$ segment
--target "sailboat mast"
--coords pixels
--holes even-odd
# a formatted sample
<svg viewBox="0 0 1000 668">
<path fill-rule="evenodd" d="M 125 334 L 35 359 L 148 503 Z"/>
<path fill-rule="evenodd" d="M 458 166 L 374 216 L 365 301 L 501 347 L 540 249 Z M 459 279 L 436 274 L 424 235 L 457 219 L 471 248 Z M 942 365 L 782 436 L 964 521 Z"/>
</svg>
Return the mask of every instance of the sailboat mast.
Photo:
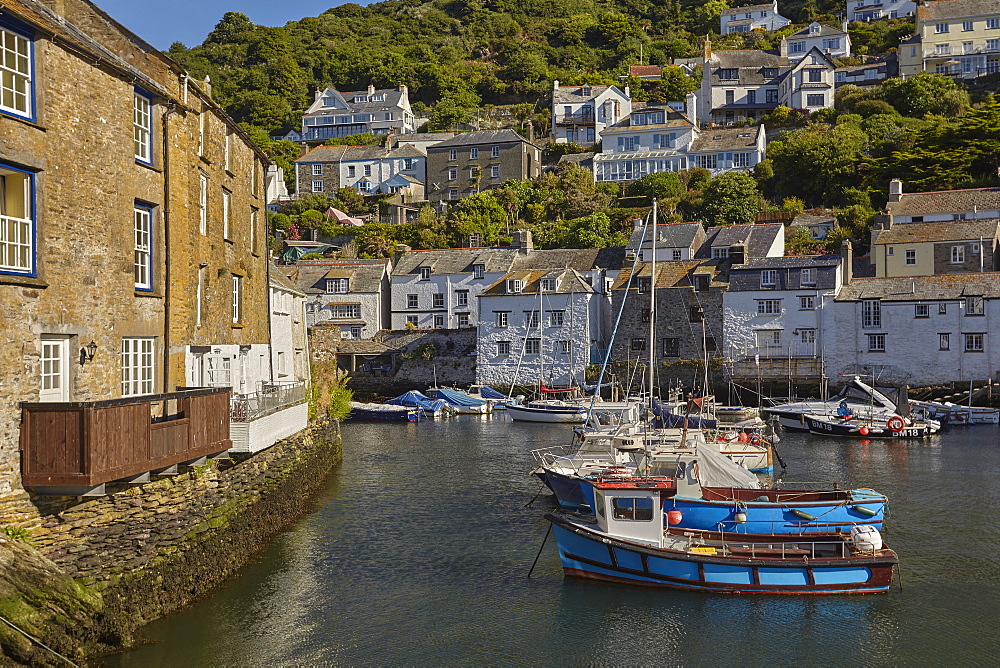
<svg viewBox="0 0 1000 668">
<path fill-rule="evenodd" d="M 651 411 L 653 406 L 653 394 L 655 367 L 655 321 L 656 272 L 657 220 L 657 201 L 654 195 L 653 203 L 652 218 L 650 289 L 649 324 L 649 381 L 648 385 L 650 396 L 650 405 Z"/>
</svg>

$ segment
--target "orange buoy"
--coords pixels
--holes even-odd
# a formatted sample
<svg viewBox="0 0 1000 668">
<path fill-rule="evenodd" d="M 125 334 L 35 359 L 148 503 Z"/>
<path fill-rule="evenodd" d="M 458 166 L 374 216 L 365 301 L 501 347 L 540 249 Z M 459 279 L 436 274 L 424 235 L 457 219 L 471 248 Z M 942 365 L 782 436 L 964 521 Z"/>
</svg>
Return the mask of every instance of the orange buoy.
<svg viewBox="0 0 1000 668">
<path fill-rule="evenodd" d="M 667 514 L 668 523 L 671 525 L 675 525 L 679 524 L 682 520 L 683 516 L 681 511 L 675 510 L 670 510 Z"/>
<path fill-rule="evenodd" d="M 870 432 L 867 426 L 862 426 L 859 431 L 860 431 L 861 435 L 866 435 Z"/>
</svg>

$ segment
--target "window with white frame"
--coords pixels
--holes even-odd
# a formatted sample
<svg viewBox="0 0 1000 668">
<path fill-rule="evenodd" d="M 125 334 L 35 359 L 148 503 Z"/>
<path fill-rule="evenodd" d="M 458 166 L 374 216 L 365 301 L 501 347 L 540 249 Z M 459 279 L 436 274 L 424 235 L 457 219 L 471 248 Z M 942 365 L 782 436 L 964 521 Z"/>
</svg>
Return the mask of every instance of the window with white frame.
<svg viewBox="0 0 1000 668">
<path fill-rule="evenodd" d="M 527 338 L 525 341 L 525 355 L 539 355 L 541 346 L 541 340 L 538 338 Z"/>
<path fill-rule="evenodd" d="M 449 193 L 448 197 L 453 200 L 458 198 L 459 193 L 458 189 L 449 189 Z"/>
<path fill-rule="evenodd" d="M 359 319 L 361 316 L 361 308 L 360 304 L 335 304 L 331 306 L 331 318 L 338 320 L 342 320 Z"/>
<path fill-rule="evenodd" d="M 500 147 L 498 146 L 494 146 L 492 147 L 491 148 L 491 158 L 499 158 L 500 156 Z"/>
<path fill-rule="evenodd" d="M 495 314 L 495 324 L 497 327 L 504 328 L 508 327 L 508 319 L 509 313 L 504 311 L 496 311 Z"/>
<path fill-rule="evenodd" d="M 909 266 L 913 266 L 917 264 L 916 255 L 916 249 L 904 249 L 904 265 Z"/>
<path fill-rule="evenodd" d="M 943 303 L 939 303 L 938 308 L 938 312 L 941 316 L 947 314 L 947 303 L 941 302 Z"/>
<path fill-rule="evenodd" d="M 537 328 L 539 325 L 539 312 L 536 310 L 533 310 L 524 312 L 525 318 L 525 323 L 526 327 L 531 328 Z"/>
<path fill-rule="evenodd" d="M 419 268 L 420 272 L 420 281 L 429 281 L 431 274 L 431 267 L 427 266 L 422 266 Z"/>
<path fill-rule="evenodd" d="M 727 259 L 729 256 L 729 247 L 712 247 L 712 259 Z"/>
<path fill-rule="evenodd" d="M 481 264 L 473 264 L 473 279 L 483 279 L 485 274 L 485 265 Z"/>
<path fill-rule="evenodd" d="M 314 176 L 323 176 L 323 164 L 317 163 L 313 163 L 311 166 L 311 174 Z"/>
<path fill-rule="evenodd" d="M 349 278 L 333 278 L 331 279 L 326 279 L 326 292 L 331 293 L 349 293 Z"/>
<path fill-rule="evenodd" d="M 469 300 L 469 290 L 457 290 L 455 294 L 456 300 L 456 306 L 461 307 L 468 306 Z"/>
<path fill-rule="evenodd" d="M 199 124 L 198 131 L 199 129 L 198 142 L 198 152 L 199 156 L 205 156 L 205 136 L 207 120 L 207 109 L 203 108 L 202 113 L 199 114 L 198 122 Z"/>
<path fill-rule="evenodd" d="M 363 169 L 364 176 L 371 176 L 372 174 L 372 166 L 370 165 L 364 165 L 364 171 Z"/>
<path fill-rule="evenodd" d="M 925 318 L 929 317 L 929 304 L 915 304 L 915 309 L 914 318 Z"/>
<path fill-rule="evenodd" d="M 465 328 L 470 326 L 470 315 L 464 313 L 462 314 L 457 314 L 457 326 L 460 328 Z"/>
<path fill-rule="evenodd" d="M 972 31 L 973 29 L 973 21 L 969 20 L 966 20 L 962 22 L 962 31 Z"/>
<path fill-rule="evenodd" d="M 199 191 L 199 230 L 202 235 L 207 234 L 208 202 L 208 176 L 205 172 L 200 172 Z"/>
<path fill-rule="evenodd" d="M 231 172 L 231 133 L 227 130 L 224 137 L 224 158 L 223 162 L 224 168 L 227 172 Z"/>
<path fill-rule="evenodd" d="M 136 204 L 133 209 L 134 219 L 134 285 L 137 290 L 152 290 L 151 223 L 152 214 L 150 206 Z"/>
<path fill-rule="evenodd" d="M 760 276 L 760 283 L 761 287 L 774 287 L 776 284 L 776 270 L 762 270 Z"/>
<path fill-rule="evenodd" d="M 320 193 L 324 192 L 324 182 L 321 180 L 313 180 L 311 183 L 311 192 L 316 193 Z"/>
<path fill-rule="evenodd" d="M 121 393 L 123 397 L 153 394 L 154 354 L 153 356 L 154 338 L 126 337 L 122 339 L 121 358 Z"/>
<path fill-rule="evenodd" d="M 521 293 L 524 288 L 524 281 L 520 279 L 509 279 L 507 282 L 507 293 Z"/>
<path fill-rule="evenodd" d="M 951 264 L 961 264 L 965 262 L 965 247 L 960 245 L 956 246 L 951 246 Z"/>
<path fill-rule="evenodd" d="M 965 352 L 984 352 L 984 333 L 968 333 L 964 335 L 965 343 Z"/>
<path fill-rule="evenodd" d="M 0 165 L 0 272 L 7 273 L 33 274 L 35 267 L 35 227 L 33 209 L 33 176 L 26 172 Z"/>
<path fill-rule="evenodd" d="M 148 164 L 152 162 L 151 121 L 151 100 L 148 95 L 135 91 L 133 96 L 134 104 L 134 154 L 135 159 Z"/>
<path fill-rule="evenodd" d="M 965 298 L 965 316 L 975 316 L 984 314 L 984 301 L 982 296 L 969 296 Z"/>
<path fill-rule="evenodd" d="M 672 252 L 672 260 L 676 261 L 680 261 L 682 258 L 682 251 L 679 249 L 673 249 Z"/>
<path fill-rule="evenodd" d="M 879 334 L 867 334 L 868 346 L 868 352 L 885 352 L 886 336 L 883 332 Z"/>
<path fill-rule="evenodd" d="M 458 154 L 458 153 L 457 149 L 450 149 L 449 152 L 449 161 L 453 161 L 457 160 Z"/>
<path fill-rule="evenodd" d="M 436 329 L 441 329 L 445 327 L 445 316 L 439 314 L 433 316 L 433 327 Z"/>
<path fill-rule="evenodd" d="M 222 200 L 223 238 L 229 240 L 230 238 L 230 221 L 231 199 L 231 192 L 223 188 L 222 193 Z"/>
<path fill-rule="evenodd" d="M 406 324 L 414 327 L 418 325 L 418 315 L 406 315 Z"/>
<path fill-rule="evenodd" d="M 500 166 L 494 165 L 490 167 L 490 172 L 491 178 L 499 178 L 501 174 L 501 170 Z"/>
<path fill-rule="evenodd" d="M 454 167 L 450 167 L 448 170 L 448 181 L 454 181 L 458 179 L 458 168 Z"/>
<path fill-rule="evenodd" d="M 432 308 L 444 308 L 445 304 L 444 295 L 443 293 L 436 293 L 432 295 Z"/>
<path fill-rule="evenodd" d="M 406 304 L 407 308 L 418 308 L 418 294 L 411 293 L 406 295 L 407 302 Z"/>
<path fill-rule="evenodd" d="M 816 272 L 815 268 L 803 268 L 800 272 L 800 285 L 807 286 L 814 286 L 816 283 Z"/>
<path fill-rule="evenodd" d="M 881 328 L 881 317 L 880 300 L 876 299 L 862 301 L 862 328 Z"/>
<path fill-rule="evenodd" d="M 741 152 L 743 153 L 738 152 L 733 154 L 733 168 L 744 168 L 750 166 L 751 157 L 751 153 Z"/>
<path fill-rule="evenodd" d="M 565 312 L 562 310 L 554 310 L 549 312 L 549 327 L 563 327 L 565 320 Z"/>
<path fill-rule="evenodd" d="M 950 350 L 950 333 L 939 333 L 939 350 Z"/>
<path fill-rule="evenodd" d="M 511 341 L 497 341 L 497 356 L 509 356 L 511 351 Z"/>
<path fill-rule="evenodd" d="M 242 312 L 243 278 L 244 277 L 234 274 L 232 276 L 232 319 L 233 323 L 237 323 L 241 322 L 243 313 Z"/>
<path fill-rule="evenodd" d="M 766 299 L 764 300 L 757 300 L 757 314 L 769 316 L 774 315 L 781 315 L 781 299 Z"/>
<path fill-rule="evenodd" d="M 1000 29 L 1000 18 L 986 18 L 986 29 Z"/>
<path fill-rule="evenodd" d="M 811 83 L 818 83 L 822 82 L 823 70 L 815 69 L 809 69 L 808 72 L 808 81 Z"/>
<path fill-rule="evenodd" d="M 469 158 L 472 159 L 478 159 L 479 155 L 479 149 L 477 148 L 470 148 L 470 153 Z"/>
<path fill-rule="evenodd" d="M 572 341 L 568 340 L 561 340 L 557 342 L 559 353 L 564 355 L 568 355 L 572 353 Z"/>
<path fill-rule="evenodd" d="M 415 169 L 415 160 L 412 158 L 404 158 L 402 161 L 402 170 L 406 171 Z"/>
<path fill-rule="evenodd" d="M 354 178 L 356 175 L 356 166 L 347 166 L 347 174 L 348 178 Z"/>
<path fill-rule="evenodd" d="M 800 303 L 799 310 L 815 310 L 815 297 L 812 295 L 804 295 L 799 297 Z"/>
<path fill-rule="evenodd" d="M 556 279 L 545 278 L 547 279 L 541 279 L 541 283 L 540 287 L 542 292 L 555 292 L 557 287 L 557 283 Z"/>
<path fill-rule="evenodd" d="M 717 154 L 710 154 L 706 155 L 695 155 L 695 163 L 696 167 L 708 169 L 716 169 L 718 165 L 718 158 Z"/>
<path fill-rule="evenodd" d="M 0 110 L 29 119 L 33 118 L 33 102 L 34 86 L 32 74 L 33 43 L 31 36 L 6 25 L 0 25 Z"/>
<path fill-rule="evenodd" d="M 807 106 L 812 107 L 821 107 L 825 106 L 825 101 L 826 99 L 824 94 L 807 94 Z"/>
<path fill-rule="evenodd" d="M 935 33 L 949 33 L 949 23 L 936 23 L 935 26 Z"/>
<path fill-rule="evenodd" d="M 41 340 L 40 375 L 40 401 L 65 401 L 69 400 L 68 385 L 69 353 L 69 337 L 53 335 L 42 335 Z"/>
</svg>

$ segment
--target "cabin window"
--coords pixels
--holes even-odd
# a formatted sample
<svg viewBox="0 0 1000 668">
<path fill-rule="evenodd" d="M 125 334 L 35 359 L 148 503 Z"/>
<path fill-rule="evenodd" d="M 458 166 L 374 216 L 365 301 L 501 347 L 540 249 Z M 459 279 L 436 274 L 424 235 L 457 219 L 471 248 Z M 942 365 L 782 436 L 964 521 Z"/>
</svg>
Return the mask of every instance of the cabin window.
<svg viewBox="0 0 1000 668">
<path fill-rule="evenodd" d="M 653 499 L 648 497 L 642 498 L 616 497 L 612 499 L 613 519 L 618 520 L 645 521 L 652 521 L 653 517 Z"/>
<path fill-rule="evenodd" d="M 601 494 L 596 494 L 595 497 L 596 514 L 600 517 L 604 518 L 605 514 L 605 509 L 604 496 Z"/>
</svg>

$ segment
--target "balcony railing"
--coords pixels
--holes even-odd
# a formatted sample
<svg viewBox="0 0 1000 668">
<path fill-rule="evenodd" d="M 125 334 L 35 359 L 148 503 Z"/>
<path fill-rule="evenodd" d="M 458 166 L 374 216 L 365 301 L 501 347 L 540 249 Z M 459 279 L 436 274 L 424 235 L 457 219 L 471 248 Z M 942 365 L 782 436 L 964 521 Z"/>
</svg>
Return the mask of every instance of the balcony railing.
<svg viewBox="0 0 1000 668">
<path fill-rule="evenodd" d="M 765 359 L 806 358 L 817 357 L 817 343 L 801 343 L 797 342 L 788 344 L 750 346 L 737 351 L 736 359 L 758 358 Z"/>
<path fill-rule="evenodd" d="M 230 416 L 231 422 L 240 423 L 250 422 L 265 415 L 302 402 L 306 399 L 305 382 L 264 384 L 259 391 L 253 393 L 232 395 Z"/>
<path fill-rule="evenodd" d="M 229 434 L 229 388 L 212 388 L 112 400 L 83 402 L 21 403 L 22 421 L 20 436 L 22 484 L 41 492 L 68 494 L 82 493 L 71 490 L 96 487 L 111 481 L 138 476 L 228 450 L 231 446 Z"/>
<path fill-rule="evenodd" d="M 593 124 L 595 121 L 595 114 L 591 111 L 586 112 L 566 113 L 556 115 L 556 124 L 567 124 L 571 125 L 578 124 Z"/>
</svg>

